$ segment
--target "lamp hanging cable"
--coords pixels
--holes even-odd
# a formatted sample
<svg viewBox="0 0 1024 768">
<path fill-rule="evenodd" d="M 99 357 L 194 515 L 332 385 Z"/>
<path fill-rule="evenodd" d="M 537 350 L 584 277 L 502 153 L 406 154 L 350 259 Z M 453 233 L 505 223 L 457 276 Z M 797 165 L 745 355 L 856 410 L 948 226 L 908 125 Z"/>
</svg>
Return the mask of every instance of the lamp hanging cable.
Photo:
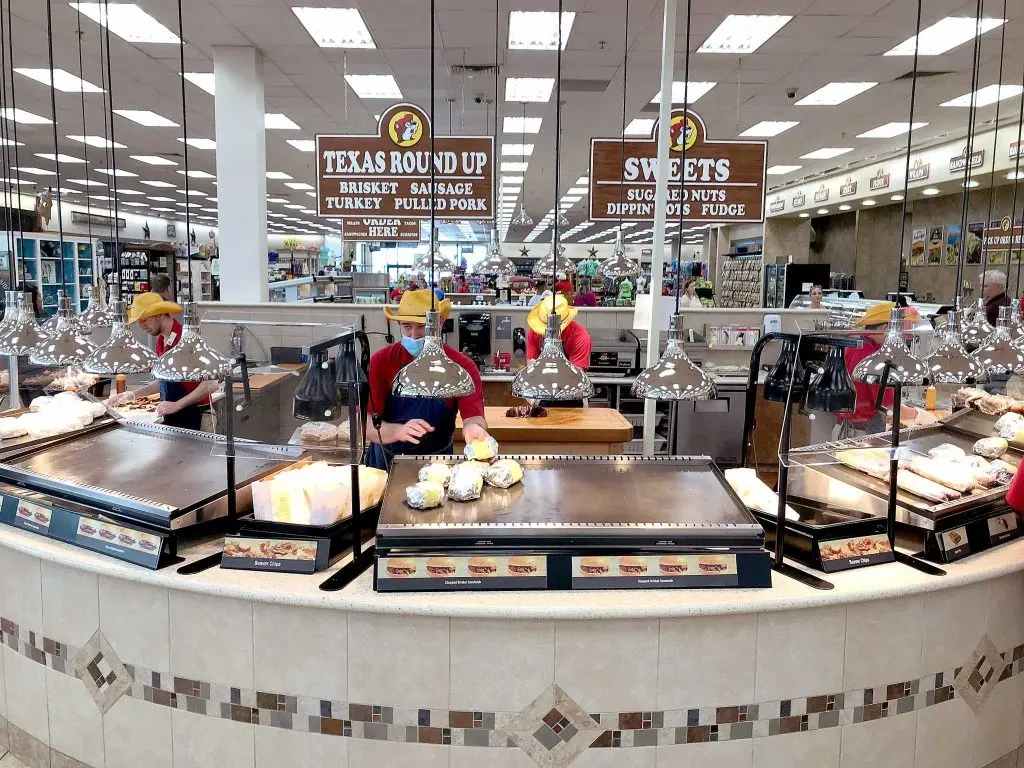
<svg viewBox="0 0 1024 768">
<path fill-rule="evenodd" d="M 993 124 L 992 177 L 985 221 L 987 227 L 992 218 L 992 212 L 994 204 L 994 197 L 996 185 L 994 184 L 997 149 L 998 130 L 1002 100 L 997 98 L 995 116 Z M 1005 49 L 1005 40 L 1006 24 L 1002 24 L 1000 30 L 1000 57 L 997 81 L 997 93 L 1002 88 L 1003 68 Z M 1003 12 L 1001 18 L 1007 18 L 1007 0 L 1003 0 Z M 969 183 L 967 181 L 964 192 L 965 196 L 969 196 L 970 190 Z M 970 153 L 967 158 L 967 165 L 972 166 Z M 1011 251 L 1012 249 L 1012 218 L 1011 220 Z M 962 241 L 966 233 L 961 231 Z M 983 259 L 984 253 L 988 248 L 983 248 Z M 1007 257 L 1009 262 L 1009 252 Z"/>
<path fill-rule="evenodd" d="M 430 277 L 431 311 L 436 310 L 435 260 L 434 256 L 437 245 L 435 199 L 436 201 L 436 187 L 435 183 L 436 169 L 434 161 L 435 155 L 435 129 L 434 125 L 435 113 L 435 79 L 435 16 L 436 0 L 430 0 L 430 19 L 429 24 L 431 40 L 430 49 L 430 102 L 429 106 L 430 128 L 429 147 L 431 160 L 430 165 Z M 451 123 L 451 102 L 449 102 L 449 123 Z"/>
<path fill-rule="evenodd" d="M 971 95 L 969 104 L 965 156 L 964 183 L 961 216 L 961 233 L 965 240 L 957 261 L 956 286 L 956 309 L 960 308 L 963 290 L 963 274 L 966 251 L 966 238 L 968 218 L 969 192 L 968 183 L 970 179 L 971 161 L 973 146 L 980 65 L 980 44 L 981 36 L 976 28 L 972 60 Z M 979 25 L 983 10 L 983 0 L 977 0 L 975 23 Z M 984 272 L 986 256 L 983 239 L 982 256 L 982 271 Z M 904 200 L 904 212 L 906 208 L 906 200 Z"/>
<path fill-rule="evenodd" d="M 57 212 L 59 247 L 59 266 L 58 270 L 60 290 L 67 290 L 65 270 L 63 218 L 61 200 L 61 181 L 60 158 L 58 139 L 56 103 L 56 87 L 52 87 L 55 78 L 54 69 L 54 59 L 52 13 L 52 0 L 46 0 L 47 42 L 49 71 L 51 83 L 50 94 L 55 171 L 56 177 L 56 201 L 51 200 L 51 204 L 56 206 Z"/>
<path fill-rule="evenodd" d="M 1024 98 L 1021 98 L 1018 119 L 1018 132 L 1016 146 L 1014 173 L 1013 172 L 1014 186 L 1010 214 L 1012 223 L 1016 223 L 1016 207 L 1021 177 L 1020 164 L 1021 158 L 1024 153 L 1024 113 Z M 1021 259 L 1024 258 L 1024 242 L 1018 248 L 1018 269 L 1014 296 L 1020 296 L 1020 287 L 1022 267 Z M 1021 84 L 1024 89 L 1024 70 L 1022 70 Z M 1022 218 L 1024 218 L 1024 206 L 1022 206 Z M 966 231 L 962 236 L 966 238 Z"/>
<path fill-rule="evenodd" d="M 81 14 L 77 14 L 77 19 L 78 53 L 80 77 L 84 82 L 85 77 L 83 51 L 83 34 L 81 23 Z M 91 197 L 86 189 L 86 205 L 87 229 L 90 251 L 93 247 L 93 242 L 91 206 Z M 80 93 L 81 99 L 82 115 L 83 137 L 88 135 L 87 126 L 85 92 L 86 88 L 82 87 Z M 88 169 L 88 144 L 83 144 L 84 160 Z"/>
<path fill-rule="evenodd" d="M 911 165 L 911 154 L 914 116 L 915 110 L 917 77 L 919 56 L 919 35 L 921 27 L 922 11 L 922 0 L 918 0 L 917 4 L 912 75 L 909 116 L 906 151 L 903 195 L 899 245 L 899 261 L 902 266 L 903 252 L 902 252 L 905 234 L 909 199 L 909 173 Z M 896 291 L 899 291 L 899 269 L 898 267 Z"/>
<path fill-rule="evenodd" d="M 688 91 L 690 59 L 690 42 L 689 38 L 691 23 L 692 2 L 688 0 L 686 10 L 684 43 L 685 47 L 684 64 L 683 123 L 683 129 L 681 133 L 681 147 L 680 180 L 679 187 L 680 191 L 678 229 L 676 237 L 675 314 L 679 315 L 681 288 L 681 262 L 682 231 L 684 219 L 686 152 L 687 148 L 687 129 L 690 118 L 689 114 Z"/>
<path fill-rule="evenodd" d="M 189 301 L 195 301 L 194 292 L 193 271 L 191 253 L 191 201 L 189 181 L 189 153 L 185 80 L 183 19 L 182 0 L 178 0 L 177 8 L 178 14 L 178 25 L 180 81 L 183 141 L 183 161 L 185 177 L 185 217 L 186 221 L 185 242 L 185 256 L 188 270 L 189 296 Z"/>
<path fill-rule="evenodd" d="M 19 236 L 19 240 L 24 248 L 24 226 L 20 206 L 21 175 L 19 146 L 18 125 L 17 120 L 12 120 L 13 126 L 13 136 L 14 144 L 13 148 L 15 161 L 15 182 L 18 192 L 19 207 L 16 214 Z M 13 44 L 11 0 L 8 0 L 6 13 L 7 29 L 7 50 L 13 58 Z M 11 115 L 17 114 L 16 82 L 12 72 L 10 82 L 11 86 Z M 24 268 L 22 278 L 22 287 L 24 287 Z"/>
<path fill-rule="evenodd" d="M 11 165 L 10 159 L 11 153 L 8 136 L 8 120 L 0 120 L 0 148 L 5 176 L 2 181 L 4 186 L 5 226 L 9 260 L 13 274 L 11 290 L 17 285 L 17 260 L 13 229 L 13 222 L 15 194 L 17 194 L 18 205 L 20 209 L 20 192 L 12 188 L 12 180 L 9 176 Z M 7 46 L 0 44 L 0 109 L 5 116 L 7 113 Z M 0 4 L 0 41 L 4 41 L 6 24 L 4 18 L 2 6 Z M 10 317 L 5 306 L 4 321 Z"/>
<path fill-rule="evenodd" d="M 117 169 L 115 133 L 113 115 L 113 92 L 110 41 L 110 24 L 105 22 L 109 19 L 109 0 L 103 0 L 104 9 L 103 13 L 104 25 L 103 23 L 106 53 L 107 86 L 109 93 L 109 138 L 106 143 L 110 144 L 110 172 L 114 219 L 113 230 L 115 250 L 114 257 L 115 274 L 118 281 L 118 294 L 120 298 L 121 283 L 121 248 L 117 223 L 119 216 L 119 204 L 117 192 Z"/>
<path fill-rule="evenodd" d="M 621 125 L 620 148 L 620 184 L 619 231 L 622 232 L 624 204 L 625 137 L 627 106 L 628 60 L 629 48 L 629 22 L 630 0 L 625 0 L 624 31 L 624 50 Z"/>
</svg>

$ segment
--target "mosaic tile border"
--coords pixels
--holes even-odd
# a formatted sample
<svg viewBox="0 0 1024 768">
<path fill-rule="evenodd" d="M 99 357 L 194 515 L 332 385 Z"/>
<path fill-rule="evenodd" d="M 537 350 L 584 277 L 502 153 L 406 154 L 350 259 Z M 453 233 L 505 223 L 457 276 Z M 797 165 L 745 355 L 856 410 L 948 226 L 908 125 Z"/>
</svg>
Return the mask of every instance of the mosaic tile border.
<svg viewBox="0 0 1024 768">
<path fill-rule="evenodd" d="M 168 673 L 122 662 L 99 630 L 82 650 L 27 629 L 0 616 L 0 643 L 38 664 L 83 681 L 102 713 L 123 694 L 156 705 L 247 724 L 342 737 L 423 744 L 499 748 L 522 747 L 523 715 L 543 700 L 559 702 L 568 713 L 585 712 L 554 684 L 523 712 L 500 712 L 422 709 L 339 701 L 235 687 L 174 676 Z M 981 667 L 960 667 L 885 685 L 800 698 L 723 707 L 645 711 L 585 713 L 594 723 L 586 729 L 574 720 L 572 733 L 585 732 L 592 739 L 586 748 L 635 748 L 760 738 L 846 726 L 914 712 L 962 697 L 972 708 L 980 707 L 997 684 L 1024 672 L 1024 643 L 1000 654 L 984 635 L 968 662 Z M 114 680 L 97 674 L 99 667 L 113 671 Z M 536 723 L 548 722 L 538 709 Z M 127 680 L 117 678 L 119 669 L 128 675 Z"/>
</svg>

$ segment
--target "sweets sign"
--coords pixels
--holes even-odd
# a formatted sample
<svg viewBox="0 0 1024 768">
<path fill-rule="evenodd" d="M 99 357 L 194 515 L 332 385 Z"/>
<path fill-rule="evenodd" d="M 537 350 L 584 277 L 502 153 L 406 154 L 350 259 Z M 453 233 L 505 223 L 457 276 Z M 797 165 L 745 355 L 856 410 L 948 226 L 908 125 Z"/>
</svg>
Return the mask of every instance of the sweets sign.
<svg viewBox="0 0 1024 768">
<path fill-rule="evenodd" d="M 718 223 L 763 222 L 765 217 L 765 179 L 766 141 L 710 140 L 704 122 L 695 112 L 677 109 L 672 111 L 670 121 L 670 156 L 668 174 L 668 217 L 695 222 Z M 592 138 L 591 143 L 590 184 L 590 219 L 595 220 L 622 220 L 636 222 L 654 221 L 658 125 L 656 121 L 651 138 L 622 141 L 618 138 Z M 684 197 L 679 187 L 684 141 L 686 148 Z"/>
<path fill-rule="evenodd" d="M 484 136 L 435 136 L 433 159 L 430 152 L 429 140 L 432 127 L 426 114 L 417 106 L 403 103 L 391 106 L 380 115 L 377 135 L 316 135 L 318 215 L 325 218 L 366 217 L 430 218 L 431 209 L 430 167 L 432 162 L 435 169 L 434 208 L 436 215 L 461 219 L 491 219 L 493 215 L 493 138 Z"/>
<path fill-rule="evenodd" d="M 416 219 L 370 218 L 345 218 L 343 222 L 343 236 L 345 240 L 376 242 L 420 242 L 420 221 Z"/>
</svg>

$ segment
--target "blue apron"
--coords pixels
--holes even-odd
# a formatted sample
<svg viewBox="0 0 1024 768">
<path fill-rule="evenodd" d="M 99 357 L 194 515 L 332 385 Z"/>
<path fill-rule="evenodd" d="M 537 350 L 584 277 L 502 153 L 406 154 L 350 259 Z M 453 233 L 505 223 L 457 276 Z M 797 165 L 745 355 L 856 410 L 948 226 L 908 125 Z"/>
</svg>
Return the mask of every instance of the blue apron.
<svg viewBox="0 0 1024 768">
<path fill-rule="evenodd" d="M 433 426 L 435 430 L 420 438 L 419 444 L 404 442 L 397 442 L 386 445 L 375 443 L 370 444 L 366 462 L 368 466 L 388 470 L 393 455 L 434 455 L 451 454 L 453 449 L 453 440 L 456 417 L 455 407 L 443 399 L 388 396 L 382 416 L 383 421 L 390 423 L 406 423 L 414 419 L 422 419 Z M 368 424 L 367 429 L 372 430 L 373 426 Z"/>
<path fill-rule="evenodd" d="M 163 423 L 168 426 L 200 431 L 203 411 L 201 405 L 194 405 L 183 408 L 176 413 L 163 416 Z M 160 395 L 162 401 L 177 402 L 188 394 L 183 383 L 179 382 L 160 381 Z"/>
</svg>

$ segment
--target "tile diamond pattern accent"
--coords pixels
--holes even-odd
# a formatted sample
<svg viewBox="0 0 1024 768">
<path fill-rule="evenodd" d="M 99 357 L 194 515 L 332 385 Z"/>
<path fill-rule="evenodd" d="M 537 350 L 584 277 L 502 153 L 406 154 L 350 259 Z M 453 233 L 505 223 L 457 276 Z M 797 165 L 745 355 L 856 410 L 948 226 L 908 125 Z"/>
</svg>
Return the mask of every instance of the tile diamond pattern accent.
<svg viewBox="0 0 1024 768">
<path fill-rule="evenodd" d="M 132 687 L 133 681 L 132 677 L 101 631 L 98 630 L 72 660 L 72 667 L 77 675 L 82 681 L 97 706 L 103 714 Z"/>
<path fill-rule="evenodd" d="M 1006 667 L 1008 663 L 997 650 L 987 634 L 982 637 L 970 658 L 959 671 L 952 685 L 976 715 L 987 700 Z"/>
<path fill-rule="evenodd" d="M 601 735 L 605 730 L 557 685 L 552 684 L 533 702 L 509 722 L 502 730 L 513 743 L 525 752 L 542 768 L 563 768 L 569 765 Z"/>
</svg>

